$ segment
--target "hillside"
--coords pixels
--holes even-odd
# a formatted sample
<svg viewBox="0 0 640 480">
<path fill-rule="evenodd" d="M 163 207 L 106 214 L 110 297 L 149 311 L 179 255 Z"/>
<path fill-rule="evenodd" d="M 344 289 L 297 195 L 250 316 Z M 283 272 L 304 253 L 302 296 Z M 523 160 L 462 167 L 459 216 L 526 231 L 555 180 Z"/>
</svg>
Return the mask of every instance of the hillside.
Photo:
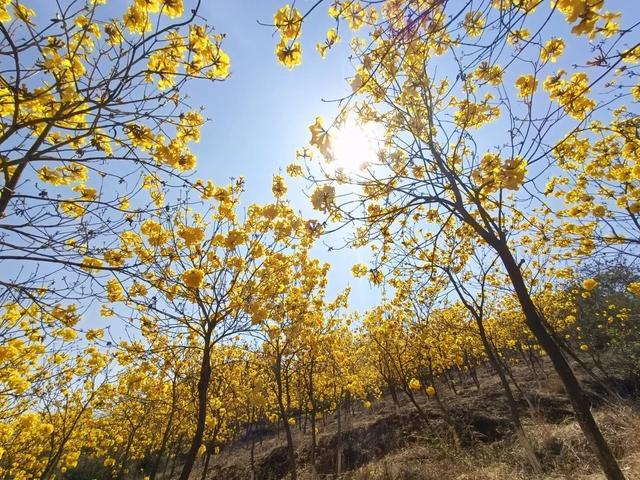
<svg viewBox="0 0 640 480">
<path fill-rule="evenodd" d="M 557 377 L 545 362 L 543 375 L 538 378 L 522 364 L 514 368 L 514 377 L 526 398 L 520 397 L 524 425 L 544 469 L 544 475 L 535 475 L 531 470 L 514 436 L 506 400 L 496 376 L 485 368 L 479 375 L 480 390 L 469 378 L 456 385 L 457 395 L 442 385 L 441 396 L 451 415 L 462 425 L 466 425 L 468 443 L 462 446 L 454 444 L 435 401 L 423 394 L 419 398 L 419 405 L 428 413 L 433 433 L 421 420 L 414 407 L 406 398 L 400 397 L 398 407 L 388 395 L 373 403 L 372 409 L 355 406 L 343 422 L 342 475 L 335 476 L 338 440 L 336 414 L 319 423 L 317 470 L 319 478 L 340 478 L 358 480 L 433 480 L 464 479 L 473 480 L 542 478 L 593 479 L 603 478 L 573 417 L 571 406 Z M 640 424 L 640 384 L 610 362 L 609 385 L 614 395 L 583 372 L 581 376 L 593 406 L 595 416 L 621 463 L 627 478 L 640 478 L 640 439 L 637 434 Z M 266 429 L 263 434 L 254 436 L 255 480 L 274 480 L 288 477 L 284 432 Z M 226 448 L 211 462 L 206 479 L 251 480 L 251 439 L 247 437 Z M 300 479 L 311 478 L 309 462 L 310 435 L 303 422 L 294 432 Z M 191 478 L 202 478 L 202 465 L 198 465 Z"/>
</svg>

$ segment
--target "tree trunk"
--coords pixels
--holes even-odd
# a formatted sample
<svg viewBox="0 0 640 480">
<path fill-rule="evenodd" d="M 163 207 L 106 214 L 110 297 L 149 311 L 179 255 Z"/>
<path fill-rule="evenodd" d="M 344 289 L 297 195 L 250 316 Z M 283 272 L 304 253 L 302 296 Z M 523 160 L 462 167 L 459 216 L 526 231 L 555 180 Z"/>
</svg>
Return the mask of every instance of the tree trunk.
<svg viewBox="0 0 640 480">
<path fill-rule="evenodd" d="M 464 444 L 464 436 L 459 425 L 459 423 L 452 418 L 448 410 L 440 398 L 437 388 L 435 391 L 435 399 L 443 415 L 444 420 L 451 429 L 454 437 L 454 441 L 457 447 L 462 447 Z M 428 374 L 430 385 L 435 386 L 435 377 L 433 373 L 432 362 L 429 358 L 428 367 Z"/>
<path fill-rule="evenodd" d="M 284 400 L 285 390 L 283 386 L 282 369 L 282 361 L 281 357 L 278 357 L 275 365 L 275 376 L 277 392 L 277 401 L 285 433 L 287 444 L 287 450 L 290 474 L 290 480 L 297 480 L 297 474 L 295 452 L 292 435 L 291 428 L 288 421 L 289 419 L 287 408 L 285 408 Z"/>
<path fill-rule="evenodd" d="M 311 437 L 311 451 L 310 455 L 311 475 L 312 480 L 315 480 L 317 476 L 316 467 L 316 446 L 317 442 L 316 433 L 316 413 L 314 407 L 310 413 Z"/>
<path fill-rule="evenodd" d="M 315 363 L 312 361 L 309 368 L 308 385 L 309 402 L 311 406 L 311 410 L 307 416 L 309 418 L 311 427 L 311 450 L 310 455 L 311 477 L 312 480 L 316 480 L 317 476 L 316 467 L 316 445 L 317 441 L 316 436 L 316 411 L 315 394 L 314 371 L 314 367 Z"/>
<path fill-rule="evenodd" d="M 431 424 L 425 411 L 421 408 L 419 404 L 416 400 L 411 390 L 408 387 L 404 389 L 405 393 L 415 408 L 421 418 L 425 423 L 431 433 L 435 435 L 435 432 Z"/>
<path fill-rule="evenodd" d="M 133 427 L 128 439 L 126 447 L 122 458 L 120 463 L 120 467 L 116 476 L 117 479 L 120 480 L 124 477 L 124 473 L 129 457 L 130 450 L 138 427 Z"/>
<path fill-rule="evenodd" d="M 449 374 L 449 373 L 446 369 L 443 373 L 449 387 L 456 396 L 458 395 L 458 393 L 455 387 L 455 385 Z"/>
<path fill-rule="evenodd" d="M 258 480 L 256 479 L 255 458 L 255 434 L 251 436 L 250 458 L 251 476 L 251 480 Z"/>
<path fill-rule="evenodd" d="M 188 480 L 194 465 L 195 460 L 202 441 L 205 427 L 207 403 L 207 392 L 211 376 L 210 353 L 211 355 L 210 332 L 205 337 L 205 342 L 200 370 L 200 376 L 198 384 L 198 405 L 196 430 L 193 437 L 189 451 L 187 452 L 179 480 Z"/>
<path fill-rule="evenodd" d="M 213 448 L 213 445 L 210 445 L 210 448 L 207 448 L 207 451 L 205 457 L 202 474 L 201 476 L 201 480 L 206 480 L 207 475 L 209 467 L 209 464 L 211 456 L 211 448 Z"/>
<path fill-rule="evenodd" d="M 175 455 L 177 451 L 176 445 L 179 443 L 178 440 L 175 440 L 172 445 L 169 449 L 169 454 L 168 454 L 164 464 L 162 476 L 164 478 L 162 479 L 167 478 L 167 472 L 172 455 Z M 171 473 L 170 477 L 171 477 L 173 473 Z"/>
<path fill-rule="evenodd" d="M 336 456 L 336 478 L 339 478 L 342 468 L 342 432 L 341 411 L 340 402 L 337 409 L 337 433 Z"/>
<path fill-rule="evenodd" d="M 170 414 L 161 439 L 161 444 L 157 452 L 157 455 L 152 465 L 149 475 L 149 480 L 155 480 L 160 464 L 163 455 L 166 449 L 172 426 L 175 413 L 177 400 L 176 395 L 176 390 L 177 380 L 174 378 L 172 385 L 172 400 Z"/>
<path fill-rule="evenodd" d="M 573 371 L 559 348 L 546 328 L 531 298 L 519 267 L 506 245 L 499 245 L 496 249 L 509 276 L 524 313 L 527 325 L 549 357 L 565 388 L 573 407 L 578 422 L 590 445 L 597 457 L 608 480 L 624 480 L 624 476 L 616 460 L 600 430 L 591 412 L 589 403 Z"/>
<path fill-rule="evenodd" d="M 174 454 L 174 457 L 172 462 L 170 471 L 168 479 L 169 478 L 173 478 L 174 473 L 177 466 L 178 455 L 178 451 L 177 450 Z"/>
<path fill-rule="evenodd" d="M 396 389 L 392 382 L 389 382 L 389 390 L 395 407 L 395 411 L 396 415 L 398 415 L 400 410 L 399 401 Z"/>
<path fill-rule="evenodd" d="M 476 315 L 475 317 L 482 343 L 486 353 L 492 366 L 498 375 L 502 386 L 505 392 L 518 440 L 525 452 L 527 458 L 535 473 L 542 473 L 542 467 L 528 438 L 526 435 L 520 419 L 519 410 L 512 391 L 500 362 L 487 336 L 482 319 Z"/>
<path fill-rule="evenodd" d="M 291 428 L 288 422 L 288 419 L 285 414 L 283 417 L 283 422 L 286 436 L 288 457 L 290 469 L 290 480 L 297 480 L 297 472 L 296 465 L 295 452 L 292 435 Z"/>
</svg>

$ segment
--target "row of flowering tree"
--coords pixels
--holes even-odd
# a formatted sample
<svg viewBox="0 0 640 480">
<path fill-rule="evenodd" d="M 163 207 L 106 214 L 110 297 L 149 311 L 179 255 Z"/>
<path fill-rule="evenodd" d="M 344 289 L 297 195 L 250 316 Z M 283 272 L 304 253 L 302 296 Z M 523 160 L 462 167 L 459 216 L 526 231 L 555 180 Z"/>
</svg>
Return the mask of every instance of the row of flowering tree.
<svg viewBox="0 0 640 480">
<path fill-rule="evenodd" d="M 250 449 L 250 464 L 245 466 L 257 477 L 260 468 L 254 453 L 260 429 L 283 430 L 289 459 L 287 463 L 291 478 L 297 478 L 297 449 L 308 443 L 310 468 L 315 473 L 319 435 L 336 435 L 333 467 L 337 473 L 344 469 L 341 437 L 350 427 L 351 411 L 370 409 L 385 392 L 399 405 L 404 397 L 424 425 L 426 434 L 459 449 L 474 444 L 464 415 L 452 408 L 448 399 L 470 384 L 482 390 L 476 371 L 487 368 L 499 376 L 507 393 L 514 426 L 524 454 L 535 470 L 537 461 L 520 420 L 527 399 L 512 373 L 513 365 L 524 362 L 534 375 L 542 378 L 541 348 L 525 327 L 516 295 L 487 290 L 492 300 L 478 320 L 463 300 L 424 308 L 433 286 L 424 291 L 415 283 L 396 278 L 394 297 L 355 320 L 345 313 L 347 291 L 330 301 L 326 300 L 327 266 L 308 256 L 307 246 L 296 252 L 276 252 L 262 259 L 266 266 L 255 271 L 261 287 L 253 286 L 251 294 L 261 298 L 254 311 L 220 316 L 213 327 L 199 309 L 197 298 L 213 291 L 204 282 L 187 286 L 193 268 L 175 266 L 163 281 L 146 274 L 153 286 L 132 282 L 107 301 L 113 320 L 130 325 L 136 337 L 109 345 L 101 330 L 87 330 L 81 338 L 63 340 L 24 362 L 23 369 L 39 378 L 28 377 L 33 383 L 24 388 L 2 375 L 5 398 L 13 398 L 11 415 L 2 425 L 2 473 L 13 478 L 46 479 L 71 471 L 122 478 L 139 473 L 150 478 L 189 474 L 198 463 L 205 479 L 219 452 L 239 443 Z M 571 348 L 588 347 L 575 320 L 575 300 L 567 290 L 543 293 L 547 316 Z M 15 340 L 1 346 L 2 360 L 16 370 L 28 347 Z M 30 313 L 5 305 L 2 321 L 28 322 Z M 224 275 L 222 270 L 208 269 L 203 279 Z M 26 368 L 33 360 L 46 367 L 46 372 Z M 240 293 L 231 287 L 219 296 Z M 215 305 L 212 299 L 203 298 L 202 305 Z M 207 344 L 205 327 L 213 331 Z M 578 288 L 580 296 L 590 292 L 583 287 Z M 624 311 L 617 321 L 628 321 Z M 166 290 L 175 281 L 178 289 Z M 601 313 L 612 315 L 606 306 Z"/>
</svg>

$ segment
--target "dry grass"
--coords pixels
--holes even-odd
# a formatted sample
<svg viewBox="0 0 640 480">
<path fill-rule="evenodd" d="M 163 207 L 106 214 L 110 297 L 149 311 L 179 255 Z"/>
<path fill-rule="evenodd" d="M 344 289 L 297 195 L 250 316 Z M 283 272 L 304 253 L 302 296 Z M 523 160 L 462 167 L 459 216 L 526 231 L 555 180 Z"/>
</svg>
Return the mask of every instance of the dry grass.
<svg viewBox="0 0 640 480">
<path fill-rule="evenodd" d="M 545 474 L 534 475 L 526 463 L 524 455 L 518 444 L 510 440 L 506 440 L 463 450 L 439 449 L 417 443 L 387 456 L 379 461 L 371 463 L 345 476 L 349 480 L 517 480 L 524 479 L 547 480 L 565 479 L 578 480 L 599 480 L 604 478 L 589 451 L 584 437 L 575 421 L 566 421 L 559 424 L 550 424 L 537 420 L 526 425 L 527 433 L 542 458 Z M 616 455 L 621 459 L 621 465 L 628 479 L 640 479 L 640 413 L 628 405 L 600 410 L 594 414 Z"/>
</svg>

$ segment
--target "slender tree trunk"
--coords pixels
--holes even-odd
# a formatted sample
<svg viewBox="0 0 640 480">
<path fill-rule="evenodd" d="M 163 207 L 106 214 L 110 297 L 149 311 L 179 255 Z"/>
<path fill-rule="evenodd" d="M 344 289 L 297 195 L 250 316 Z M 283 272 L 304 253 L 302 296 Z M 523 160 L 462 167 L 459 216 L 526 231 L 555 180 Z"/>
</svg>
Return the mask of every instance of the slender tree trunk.
<svg viewBox="0 0 640 480">
<path fill-rule="evenodd" d="M 473 381 L 478 391 L 480 388 L 479 382 L 477 376 L 476 368 L 474 367 L 466 354 L 465 353 L 464 360 L 465 364 L 468 370 L 469 374 Z"/>
<path fill-rule="evenodd" d="M 522 389 L 513 374 L 512 370 L 506 360 L 499 359 L 503 367 L 505 372 L 520 395 L 520 396 L 527 404 L 531 412 L 535 410 L 534 406 L 529 397 Z"/>
<path fill-rule="evenodd" d="M 412 391 L 408 387 L 403 390 L 415 408 L 418 413 L 420 417 L 425 423 L 431 433 L 435 435 L 436 433 L 433 428 L 426 413 L 419 404 L 415 398 Z"/>
<path fill-rule="evenodd" d="M 310 413 L 311 437 L 311 451 L 310 455 L 311 473 L 312 480 L 314 480 L 317 478 L 316 465 L 316 446 L 317 442 L 316 433 L 316 413 L 314 407 Z"/>
<path fill-rule="evenodd" d="M 214 445 L 210 445 L 211 448 L 207 448 L 207 451 L 205 457 L 202 474 L 201 476 L 201 480 L 206 480 L 206 479 L 208 472 L 211 455 L 211 449 Z"/>
<path fill-rule="evenodd" d="M 290 470 L 290 480 L 297 480 L 297 473 L 294 444 L 292 436 L 291 427 L 288 422 L 288 417 L 287 419 L 286 413 L 283 417 L 283 421 L 287 443 L 287 448 Z"/>
<path fill-rule="evenodd" d="M 290 474 L 290 480 L 297 480 L 297 470 L 296 465 L 295 450 L 292 436 L 291 427 L 288 422 L 289 418 L 287 409 L 284 403 L 285 388 L 283 387 L 282 368 L 282 361 L 280 357 L 276 360 L 275 370 L 275 374 L 277 393 L 277 401 L 285 433 L 287 444 L 287 449 Z"/>
<path fill-rule="evenodd" d="M 120 467 L 116 476 L 116 478 L 120 480 L 124 477 L 124 471 L 126 467 L 129 457 L 130 450 L 134 440 L 137 429 L 135 426 L 132 430 L 127 441 L 127 444 L 122 458 L 120 463 Z"/>
<path fill-rule="evenodd" d="M 458 393 L 455 387 L 455 385 L 453 381 L 450 376 L 448 371 L 444 371 L 444 376 L 446 380 L 449 387 L 456 396 L 458 395 Z"/>
<path fill-rule="evenodd" d="M 251 439 L 250 456 L 251 479 L 252 480 L 257 480 L 256 476 L 255 459 L 255 435 L 252 435 Z"/>
<path fill-rule="evenodd" d="M 487 337 L 481 317 L 475 316 L 481 339 L 483 346 L 491 364 L 498 375 L 502 386 L 505 392 L 516 434 L 519 442 L 523 448 L 526 456 L 531 466 L 536 473 L 542 473 L 542 467 L 528 438 L 521 423 L 519 410 L 512 391 L 499 359 L 493 348 L 491 343 Z"/>
<path fill-rule="evenodd" d="M 48 479 L 57 466 L 60 459 L 63 453 L 67 443 L 79 422 L 82 416 L 92 401 L 95 395 L 95 391 L 84 404 L 74 419 L 68 430 L 64 433 L 61 441 L 55 454 L 50 457 L 44 469 L 40 478 L 43 480 Z M 0 210 L 0 217 L 2 216 L 2 212 Z"/>
<path fill-rule="evenodd" d="M 23 172 L 34 156 L 38 149 L 43 144 L 54 124 L 54 121 L 49 121 L 39 134 L 36 140 L 25 154 L 16 167 L 8 182 L 3 186 L 0 192 L 0 218 L 6 217 L 5 212 L 13 195 L 15 194 L 16 188 Z"/>
<path fill-rule="evenodd" d="M 169 468 L 169 464 L 172 456 L 172 451 L 174 456 L 175 455 L 177 450 L 176 445 L 178 444 L 178 440 L 175 440 L 169 450 L 169 454 L 168 454 L 164 464 L 163 471 L 162 475 L 163 479 L 167 478 L 167 469 Z"/>
<path fill-rule="evenodd" d="M 312 360 L 309 367 L 308 384 L 309 404 L 310 402 L 311 408 L 308 417 L 310 421 L 311 435 L 311 450 L 310 455 L 311 477 L 312 480 L 316 480 L 317 476 L 316 467 L 316 445 L 317 441 L 316 436 L 316 411 L 315 394 L 314 371 L 315 362 Z"/>
<path fill-rule="evenodd" d="M 341 409 L 340 402 L 337 409 L 337 433 L 336 456 L 336 479 L 341 475 L 342 465 L 342 430 Z"/>
<path fill-rule="evenodd" d="M 176 389 L 177 382 L 175 378 L 172 384 L 172 400 L 170 414 L 161 439 L 161 444 L 157 452 L 157 455 L 152 465 L 151 470 L 149 473 L 149 480 L 155 480 L 160 464 L 163 455 L 166 449 L 172 426 L 175 413 L 177 400 Z"/>
<path fill-rule="evenodd" d="M 352 415 L 350 415 L 352 408 L 352 400 L 351 395 L 348 391 L 343 402 L 344 418 L 344 431 L 349 432 L 352 427 Z"/>
<path fill-rule="evenodd" d="M 172 479 L 177 466 L 178 456 L 178 452 L 177 450 L 174 454 L 173 460 L 172 463 L 169 475 L 169 479 Z"/>
<path fill-rule="evenodd" d="M 509 276 L 524 313 L 527 325 L 549 357 L 555 369 L 563 383 L 576 415 L 577 420 L 591 447 L 596 455 L 605 474 L 609 480 L 624 480 L 624 476 L 616 460 L 598 426 L 591 412 L 589 402 L 585 396 L 583 390 L 570 366 L 552 336 L 547 330 L 531 298 L 519 267 L 506 245 L 498 245 L 497 250 Z"/>
<path fill-rule="evenodd" d="M 211 363 L 210 359 L 211 351 L 211 333 L 207 332 L 204 341 L 205 342 L 200 369 L 200 375 L 198 383 L 198 405 L 196 429 L 191 444 L 189 451 L 187 452 L 179 480 L 188 480 L 194 464 L 199 449 L 202 442 L 206 422 L 207 398 L 207 392 L 211 376 Z"/>
<path fill-rule="evenodd" d="M 455 443 L 459 447 L 463 446 L 463 433 L 460 428 L 458 423 L 450 415 L 448 410 L 442 401 L 440 397 L 437 388 L 435 391 L 435 398 L 438 405 L 443 415 L 444 420 L 451 429 L 453 434 Z M 432 386 L 435 385 L 435 378 L 433 373 L 432 362 L 429 358 L 428 373 L 429 381 Z"/>
<path fill-rule="evenodd" d="M 389 384 L 389 390 L 395 407 L 395 411 L 396 415 L 398 415 L 400 410 L 399 405 L 399 401 L 397 393 L 395 386 L 392 382 L 388 382 Z"/>
</svg>

